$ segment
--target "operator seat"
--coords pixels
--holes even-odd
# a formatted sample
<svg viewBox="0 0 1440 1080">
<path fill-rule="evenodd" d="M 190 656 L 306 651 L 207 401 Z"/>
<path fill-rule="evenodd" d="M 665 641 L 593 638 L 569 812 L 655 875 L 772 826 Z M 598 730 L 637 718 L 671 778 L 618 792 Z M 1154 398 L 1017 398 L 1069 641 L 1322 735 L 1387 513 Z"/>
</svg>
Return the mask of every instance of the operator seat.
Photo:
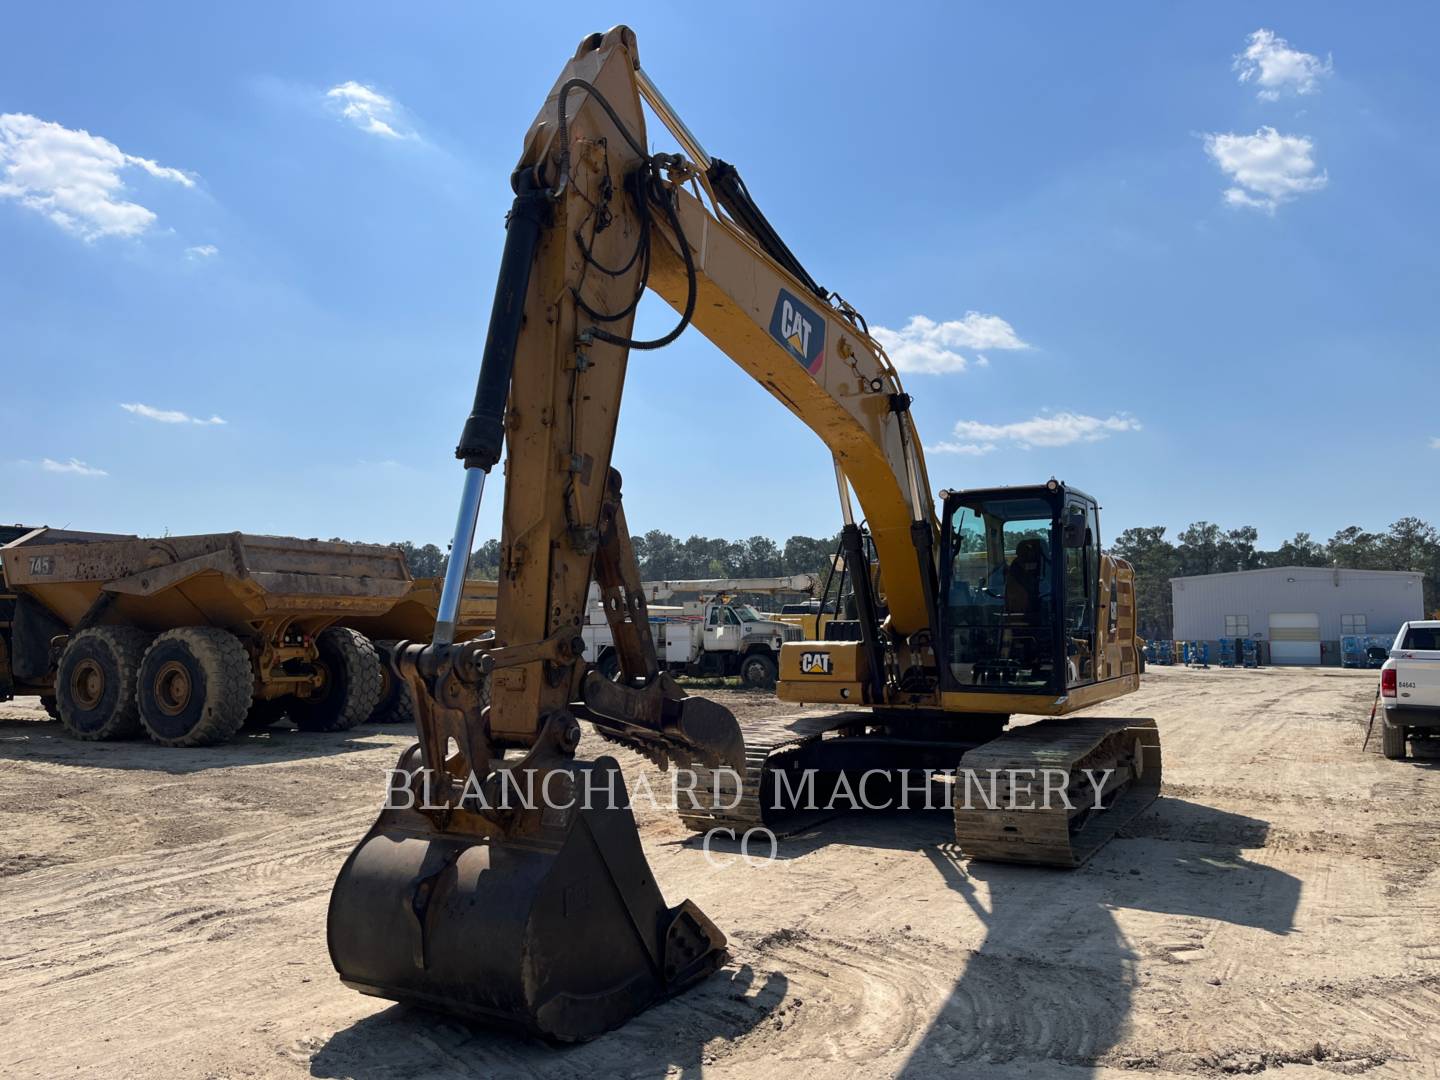
<svg viewBox="0 0 1440 1080">
<path fill-rule="evenodd" d="M 1043 607 L 1041 594 L 1045 581 L 1046 544 L 1037 539 L 1028 539 L 1018 542 L 1016 553 L 1007 571 L 1005 593 L 1005 614 L 1023 616 L 1028 620 L 1032 618 L 1038 619 L 1042 615 Z"/>
<path fill-rule="evenodd" d="M 1024 539 L 1017 544 L 1015 555 L 1007 569 L 1001 640 L 1003 654 L 1022 669 L 1028 670 L 1031 678 L 1040 678 L 1048 665 L 1048 635 L 1045 630 L 1047 618 L 1042 594 L 1047 584 L 1046 565 L 1048 554 L 1046 542 L 1036 539 Z"/>
</svg>

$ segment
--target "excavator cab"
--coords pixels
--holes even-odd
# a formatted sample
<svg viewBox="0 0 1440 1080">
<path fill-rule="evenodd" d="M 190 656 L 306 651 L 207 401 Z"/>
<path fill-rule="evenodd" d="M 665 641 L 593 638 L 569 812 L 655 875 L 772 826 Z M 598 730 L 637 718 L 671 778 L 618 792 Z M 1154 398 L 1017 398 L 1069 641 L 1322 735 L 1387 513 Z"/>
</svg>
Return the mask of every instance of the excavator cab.
<svg viewBox="0 0 1440 1080">
<path fill-rule="evenodd" d="M 944 501 L 940 569 L 939 635 L 945 644 L 941 681 L 944 689 L 1010 694 L 1065 695 L 1070 689 L 1095 683 L 1101 572 L 1097 505 L 1092 497 L 1053 480 L 1044 485 L 982 489 L 947 493 Z M 996 711 L 1013 711 L 997 701 Z"/>
</svg>

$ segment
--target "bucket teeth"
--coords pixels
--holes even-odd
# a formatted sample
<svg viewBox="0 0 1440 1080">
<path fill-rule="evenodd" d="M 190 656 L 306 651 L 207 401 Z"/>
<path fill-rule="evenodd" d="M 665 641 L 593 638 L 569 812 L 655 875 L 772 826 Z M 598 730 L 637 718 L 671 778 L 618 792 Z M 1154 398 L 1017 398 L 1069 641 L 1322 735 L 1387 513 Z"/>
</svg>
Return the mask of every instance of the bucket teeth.
<svg viewBox="0 0 1440 1080">
<path fill-rule="evenodd" d="M 726 769 L 736 772 L 744 771 L 745 744 L 740 727 L 733 714 L 723 706 L 700 697 L 686 697 L 668 704 L 673 711 L 659 729 L 631 724 L 591 711 L 590 717 L 599 733 L 608 740 L 642 754 L 662 770 L 672 765 L 687 769 L 702 770 Z"/>
</svg>

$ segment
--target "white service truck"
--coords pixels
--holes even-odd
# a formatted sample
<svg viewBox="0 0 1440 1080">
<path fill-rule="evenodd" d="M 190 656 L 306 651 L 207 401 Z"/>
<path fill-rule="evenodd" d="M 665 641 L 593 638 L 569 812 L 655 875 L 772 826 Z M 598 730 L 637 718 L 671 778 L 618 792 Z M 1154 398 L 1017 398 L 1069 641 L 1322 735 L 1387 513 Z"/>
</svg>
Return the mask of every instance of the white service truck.
<svg viewBox="0 0 1440 1080">
<path fill-rule="evenodd" d="M 1440 738 L 1440 620 L 1406 622 L 1400 629 L 1387 659 L 1381 668 L 1380 694 L 1383 707 L 1382 749 L 1386 758 L 1405 759 L 1407 752 L 1407 743 L 1415 738 Z"/>
<path fill-rule="evenodd" d="M 739 677 L 745 687 L 773 689 L 778 675 L 781 644 L 802 638 L 800 626 L 766 617 L 748 604 L 731 602 L 722 595 L 674 606 L 647 605 L 660 667 L 673 674 L 706 677 Z M 612 678 L 618 671 L 618 658 L 609 626 L 597 594 L 593 594 L 582 633 L 586 646 L 586 655 L 602 674 Z M 792 584 L 801 578 L 716 580 L 701 582 L 646 583 L 647 593 L 662 599 L 689 585 L 731 585 L 741 581 L 746 592 L 797 591 Z"/>
</svg>

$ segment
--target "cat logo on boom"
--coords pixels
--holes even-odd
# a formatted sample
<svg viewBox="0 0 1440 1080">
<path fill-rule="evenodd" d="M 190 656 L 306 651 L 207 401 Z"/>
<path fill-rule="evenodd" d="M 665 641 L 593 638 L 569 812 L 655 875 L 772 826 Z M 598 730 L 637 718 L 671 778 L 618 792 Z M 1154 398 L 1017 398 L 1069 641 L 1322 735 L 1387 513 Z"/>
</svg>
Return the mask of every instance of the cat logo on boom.
<svg viewBox="0 0 1440 1080">
<path fill-rule="evenodd" d="M 817 374 L 824 361 L 825 322 L 822 316 L 783 287 L 778 293 L 770 326 L 770 335 L 812 375 Z"/>
</svg>

